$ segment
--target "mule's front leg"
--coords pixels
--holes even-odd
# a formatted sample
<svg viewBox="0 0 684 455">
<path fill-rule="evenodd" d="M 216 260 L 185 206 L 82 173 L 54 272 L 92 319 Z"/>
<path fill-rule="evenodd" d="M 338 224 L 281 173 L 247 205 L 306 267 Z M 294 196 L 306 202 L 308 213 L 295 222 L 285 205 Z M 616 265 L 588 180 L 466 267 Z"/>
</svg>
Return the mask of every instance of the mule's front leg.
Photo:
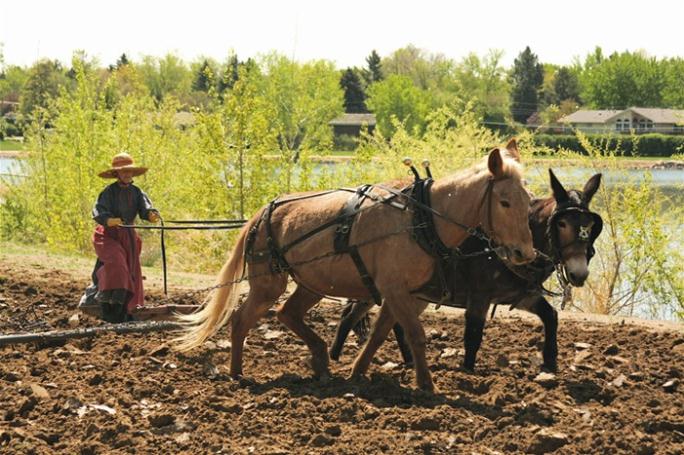
<svg viewBox="0 0 684 455">
<path fill-rule="evenodd" d="M 489 299 L 480 298 L 470 296 L 465 315 L 465 333 L 464 337 L 465 355 L 463 367 L 470 371 L 474 371 L 477 353 L 481 345 L 487 312 L 489 307 Z"/>
<path fill-rule="evenodd" d="M 413 366 L 413 359 L 411 351 L 406 339 L 403 328 L 398 324 L 394 324 L 393 331 L 398 345 L 405 365 L 409 366 Z"/>
<path fill-rule="evenodd" d="M 558 351 L 557 344 L 558 312 L 552 307 L 544 297 L 540 297 L 535 304 L 533 312 L 538 315 L 544 325 L 545 335 L 544 346 L 543 350 L 544 368 L 555 373 L 558 368 L 557 363 Z"/>
<path fill-rule="evenodd" d="M 545 298 L 537 293 L 531 293 L 522 298 L 516 306 L 516 308 L 530 312 L 537 315 L 543 323 L 545 332 L 545 337 L 543 351 L 543 357 L 544 361 L 543 368 L 553 372 L 557 372 L 557 358 L 558 354 L 557 341 L 558 316 L 557 312 L 548 302 Z"/>
<path fill-rule="evenodd" d="M 337 361 L 338 360 L 344 345 L 344 343 L 353 327 L 365 316 L 373 304 L 369 302 L 361 301 L 350 301 L 344 309 L 342 316 L 337 328 L 334 340 L 329 352 L 332 359 Z"/>
</svg>

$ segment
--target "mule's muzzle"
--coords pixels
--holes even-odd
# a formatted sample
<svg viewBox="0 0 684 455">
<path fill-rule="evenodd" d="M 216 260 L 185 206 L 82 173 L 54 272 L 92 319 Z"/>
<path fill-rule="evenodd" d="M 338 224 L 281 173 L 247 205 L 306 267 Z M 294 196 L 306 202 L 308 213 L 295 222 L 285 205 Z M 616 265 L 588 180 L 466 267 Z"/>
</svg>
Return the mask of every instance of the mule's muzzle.
<svg viewBox="0 0 684 455">
<path fill-rule="evenodd" d="M 529 253 L 525 250 L 517 246 L 509 246 L 506 245 L 495 248 L 496 253 L 501 259 L 509 261 L 516 265 L 523 265 L 528 263 L 532 261 L 536 258 L 536 251 L 532 249 Z"/>
<path fill-rule="evenodd" d="M 587 269 L 586 271 L 582 271 L 578 272 L 574 271 L 567 271 L 567 277 L 570 283 L 575 287 L 582 287 L 587 279 L 589 273 Z"/>
<path fill-rule="evenodd" d="M 564 268 L 566 278 L 574 287 L 582 287 L 588 277 L 589 273 L 588 264 L 586 258 L 582 256 L 577 257 L 572 257 L 565 261 Z"/>
</svg>

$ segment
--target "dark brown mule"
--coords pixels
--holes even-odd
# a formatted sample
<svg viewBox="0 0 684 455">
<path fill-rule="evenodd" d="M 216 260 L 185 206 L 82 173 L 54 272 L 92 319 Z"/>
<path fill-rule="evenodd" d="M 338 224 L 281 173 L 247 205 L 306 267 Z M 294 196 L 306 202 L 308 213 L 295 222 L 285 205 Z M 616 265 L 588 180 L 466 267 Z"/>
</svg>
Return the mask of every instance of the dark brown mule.
<svg viewBox="0 0 684 455">
<path fill-rule="evenodd" d="M 227 261 L 218 277 L 218 284 L 228 284 L 217 289 L 210 302 L 198 313 L 181 318 L 188 325 L 177 341 L 179 349 L 186 350 L 199 346 L 227 322 L 231 321 L 231 376 L 236 377 L 242 374 L 243 343 L 249 331 L 285 291 L 289 274 L 297 284 L 295 291 L 278 311 L 278 319 L 300 337 L 311 350 L 314 374 L 327 377 L 329 360 L 326 343 L 303 321 L 304 314 L 326 295 L 369 300 L 371 294 L 349 254 L 332 254 L 337 225 L 331 225 L 351 197 L 345 190 L 297 195 L 271 203 L 252 218 L 241 231 L 231 258 Z M 379 186 L 368 190 L 369 197 L 361 199 L 348 240 L 357 248 L 377 291 L 384 299 L 383 306 L 404 329 L 414 357 L 417 383 L 420 388 L 432 391 L 433 385 L 425 358 L 425 333 L 418 318 L 420 302 L 409 292 L 423 286 L 432 276 L 435 260 L 412 239 L 412 206 L 405 196 Z M 441 215 L 435 219 L 438 235 L 447 246 L 456 247 L 469 235 L 464 228 L 482 226 L 493 241 L 505 248 L 515 263 L 527 263 L 535 258 L 527 217 L 529 196 L 522 183 L 519 161 L 516 143 L 512 140 L 506 148 L 491 150 L 485 163 L 474 166 L 455 176 L 436 180 L 431 191 L 433 209 Z M 238 294 L 235 283 L 245 274 L 245 260 L 249 287 L 248 296 L 242 305 L 237 306 Z M 386 202 L 390 199 L 395 202 L 404 202 L 408 209 L 403 211 Z"/>
<path fill-rule="evenodd" d="M 593 243 L 601 232 L 602 222 L 601 217 L 589 210 L 590 201 L 600 185 L 601 174 L 594 175 L 586 182 L 583 191 L 573 190 L 567 191 L 549 169 L 553 197 L 533 200 L 529 213 L 529 221 L 535 248 L 544 253 L 531 263 L 521 266 L 506 265 L 502 260 L 491 255 L 485 255 L 455 259 L 450 270 L 450 286 L 453 299 L 448 305 L 466 309 L 465 352 L 464 367 L 470 370 L 474 369 L 477 352 L 480 346 L 486 317 L 490 304 L 509 304 L 513 307 L 529 311 L 539 316 L 545 328 L 545 339 L 543 351 L 544 367 L 552 371 L 557 370 L 557 311 L 547 302 L 542 285 L 558 266 L 566 280 L 573 286 L 583 286 L 588 274 L 588 264 L 594 253 Z M 366 301 L 356 301 L 346 307 L 330 352 L 331 359 L 338 359 L 345 340 L 352 327 L 363 319 L 373 304 Z M 384 339 L 393 322 L 388 312 L 381 312 L 375 327 L 375 338 L 369 339 L 367 351 L 362 353 L 360 357 L 372 356 L 379 342 Z M 435 279 L 416 293 L 418 297 L 436 303 L 441 295 L 439 282 Z M 395 334 L 405 362 L 411 364 L 411 353 L 406 347 L 400 328 L 394 324 Z M 463 253 L 482 251 L 482 245 L 478 238 L 468 238 L 460 248 Z"/>
</svg>

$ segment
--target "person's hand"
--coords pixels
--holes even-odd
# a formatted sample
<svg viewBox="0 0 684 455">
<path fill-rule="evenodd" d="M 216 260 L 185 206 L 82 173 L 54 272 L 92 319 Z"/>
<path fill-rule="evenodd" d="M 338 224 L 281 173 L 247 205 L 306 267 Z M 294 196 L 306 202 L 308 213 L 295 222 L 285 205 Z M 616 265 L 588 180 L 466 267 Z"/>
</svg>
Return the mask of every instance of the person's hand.
<svg viewBox="0 0 684 455">
<path fill-rule="evenodd" d="M 108 228 L 109 227 L 117 227 L 122 225 L 123 224 L 123 220 L 120 218 L 108 218 L 106 222 Z"/>
<path fill-rule="evenodd" d="M 160 220 L 160 216 L 157 212 L 151 211 L 150 213 L 149 211 L 148 220 L 152 223 L 156 223 Z"/>
</svg>

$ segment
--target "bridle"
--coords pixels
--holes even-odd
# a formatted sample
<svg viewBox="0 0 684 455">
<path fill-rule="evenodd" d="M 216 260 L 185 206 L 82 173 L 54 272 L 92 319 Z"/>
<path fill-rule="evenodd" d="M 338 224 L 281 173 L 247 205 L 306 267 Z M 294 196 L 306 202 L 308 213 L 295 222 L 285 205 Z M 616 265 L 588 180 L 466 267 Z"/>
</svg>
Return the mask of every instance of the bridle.
<svg viewBox="0 0 684 455">
<path fill-rule="evenodd" d="M 603 220 L 598 214 L 589 210 L 585 203 L 567 203 L 557 205 L 548 221 L 546 236 L 550 248 L 551 256 L 545 255 L 547 260 L 552 263 L 560 286 L 563 290 L 562 294 L 563 298 L 560 309 L 564 309 L 566 304 L 570 297 L 571 284 L 563 257 L 563 252 L 568 248 L 578 245 L 586 245 L 587 264 L 595 254 L 594 243 L 596 239 L 601 233 L 603 226 Z M 560 243 L 557 220 L 561 217 L 570 213 L 587 214 L 594 222 L 590 231 L 583 230 L 584 226 L 580 226 L 579 230 L 572 242 L 562 245 Z M 545 292 L 557 296 L 559 295 L 547 290 L 542 287 Z"/>
</svg>

